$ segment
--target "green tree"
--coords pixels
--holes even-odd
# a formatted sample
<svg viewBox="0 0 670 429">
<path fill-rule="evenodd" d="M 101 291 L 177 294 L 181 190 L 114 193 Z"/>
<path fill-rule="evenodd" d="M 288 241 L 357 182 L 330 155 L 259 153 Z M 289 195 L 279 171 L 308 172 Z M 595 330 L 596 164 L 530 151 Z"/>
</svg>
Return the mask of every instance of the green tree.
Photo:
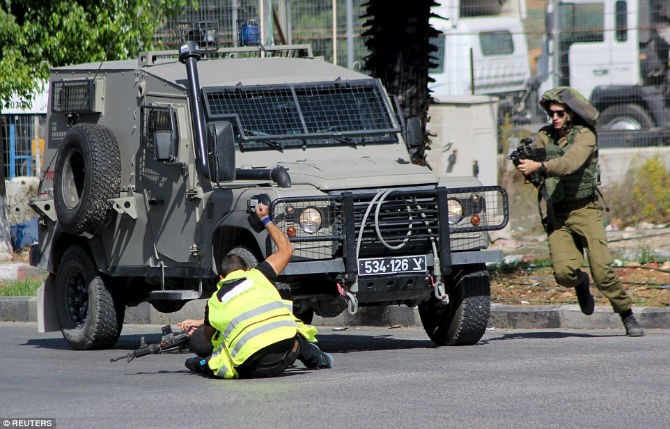
<svg viewBox="0 0 670 429">
<path fill-rule="evenodd" d="M 0 44 L 2 48 L 0 55 L 0 100 L 8 100 L 13 94 L 28 99 L 38 83 L 47 79 L 50 68 L 71 64 L 130 58 L 135 56 L 139 51 L 153 48 L 152 39 L 155 31 L 165 18 L 176 15 L 189 4 L 198 7 L 195 0 L 104 0 L 100 1 L 78 0 L 0 0 Z"/>
<path fill-rule="evenodd" d="M 142 50 L 152 49 L 152 39 L 156 30 L 166 18 L 178 15 L 188 5 L 198 8 L 198 1 L 192 0 L 0 0 L 0 102 L 0 114 L 5 103 L 16 96 L 24 103 L 30 102 L 31 95 L 48 77 L 50 68 L 71 64 L 131 58 Z M 4 168 L 0 168 L 0 254 L 11 251 L 5 203 Z M 5 151 L 0 151 L 0 161 Z"/>
</svg>

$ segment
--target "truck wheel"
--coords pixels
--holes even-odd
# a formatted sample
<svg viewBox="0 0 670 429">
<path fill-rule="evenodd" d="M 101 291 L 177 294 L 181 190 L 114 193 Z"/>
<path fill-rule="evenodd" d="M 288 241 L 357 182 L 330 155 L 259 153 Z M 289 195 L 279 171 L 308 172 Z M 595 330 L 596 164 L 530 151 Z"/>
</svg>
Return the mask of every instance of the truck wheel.
<svg viewBox="0 0 670 429">
<path fill-rule="evenodd" d="M 254 268 L 260 262 L 253 252 L 246 247 L 242 246 L 238 246 L 240 247 L 235 247 L 230 250 L 227 255 L 236 255 L 242 258 L 246 264 L 250 268 Z"/>
<path fill-rule="evenodd" d="M 65 231 L 74 234 L 85 232 L 97 235 L 102 227 L 111 219 L 112 208 L 108 200 L 119 196 L 121 164 L 118 144 L 112 132 L 108 129 L 99 125 L 82 123 L 76 125 L 67 131 L 62 143 L 56 165 L 54 186 L 55 208 L 59 222 Z"/>
<path fill-rule="evenodd" d="M 620 104 L 607 107 L 601 114 L 599 120 L 600 127 L 605 130 L 636 131 L 651 129 L 654 125 L 653 120 L 647 112 L 640 106 L 636 104 Z"/>
<path fill-rule="evenodd" d="M 118 339 L 122 328 L 125 310 L 125 306 L 121 300 L 113 295 L 110 285 L 110 281 L 99 274 L 86 250 L 76 245 L 67 249 L 63 255 L 56 276 L 56 299 L 57 311 L 63 336 L 72 348 L 78 350 L 99 349 L 108 348 L 114 345 Z"/>
<path fill-rule="evenodd" d="M 419 304 L 419 313 L 425 330 L 433 342 L 438 346 L 449 345 L 469 345 L 476 344 L 482 337 L 486 329 L 490 314 L 490 285 L 487 271 L 485 265 L 476 265 L 471 267 L 461 268 L 451 277 L 453 287 L 449 294 L 450 303 L 445 305 L 432 296 L 430 300 Z"/>
</svg>

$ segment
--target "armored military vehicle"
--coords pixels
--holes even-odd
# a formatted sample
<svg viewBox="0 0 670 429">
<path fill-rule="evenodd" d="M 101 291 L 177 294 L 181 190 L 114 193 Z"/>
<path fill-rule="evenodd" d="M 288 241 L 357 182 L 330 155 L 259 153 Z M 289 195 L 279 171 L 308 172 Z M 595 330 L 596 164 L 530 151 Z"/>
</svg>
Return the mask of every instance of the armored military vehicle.
<svg viewBox="0 0 670 429">
<path fill-rule="evenodd" d="M 161 312 L 174 312 L 189 300 L 209 296 L 215 288 L 221 259 L 228 254 L 239 254 L 252 266 L 274 250 L 267 233 L 249 218 L 249 207 L 259 200 L 269 201 L 273 220 L 290 238 L 296 252 L 277 285 L 281 295 L 294 301 L 294 313 L 308 322 L 316 314 L 331 318 L 346 310 L 354 314 L 362 306 L 402 305 L 417 306 L 429 337 L 437 344 L 475 344 L 485 331 L 490 310 L 490 289 L 485 263 L 500 259 L 500 251 L 487 251 L 489 231 L 504 227 L 508 219 L 507 195 L 502 188 L 481 186 L 473 177 L 436 178 L 427 168 L 410 163 L 408 147 L 422 141 L 420 122 L 413 117 L 405 122 L 377 79 L 312 58 L 309 47 L 253 47 L 202 51 L 191 41 L 176 52 L 146 52 L 137 60 L 85 64 L 56 68 L 50 77 L 48 124 L 48 170 L 33 208 L 40 214 L 39 245 L 34 248 L 33 262 L 50 273 L 37 297 L 40 330 L 60 330 L 73 349 L 112 347 L 120 335 L 126 308 L 147 301 Z"/>
</svg>

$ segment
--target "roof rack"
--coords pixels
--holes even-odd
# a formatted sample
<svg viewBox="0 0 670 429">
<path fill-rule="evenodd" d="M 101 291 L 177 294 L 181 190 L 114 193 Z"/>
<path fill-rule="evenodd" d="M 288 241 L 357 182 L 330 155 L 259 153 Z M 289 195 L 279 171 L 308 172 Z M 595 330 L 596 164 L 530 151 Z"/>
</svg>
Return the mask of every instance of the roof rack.
<svg viewBox="0 0 670 429">
<path fill-rule="evenodd" d="M 209 48 L 201 47 L 200 51 L 204 59 L 209 58 L 234 58 L 240 56 L 277 57 L 314 58 L 311 46 L 310 44 L 280 45 L 274 45 L 266 46 L 260 44 L 251 46 L 222 48 Z M 163 51 L 149 51 L 140 53 L 138 59 L 138 66 L 150 66 L 155 64 L 162 59 L 177 59 L 179 55 L 179 50 L 165 50 Z"/>
</svg>

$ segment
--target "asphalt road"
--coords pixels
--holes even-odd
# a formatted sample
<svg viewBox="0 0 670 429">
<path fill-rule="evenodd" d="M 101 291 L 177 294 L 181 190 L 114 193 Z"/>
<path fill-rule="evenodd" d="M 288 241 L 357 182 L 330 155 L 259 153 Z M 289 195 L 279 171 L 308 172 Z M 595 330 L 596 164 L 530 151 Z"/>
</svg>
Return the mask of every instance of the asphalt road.
<svg viewBox="0 0 670 429">
<path fill-rule="evenodd" d="M 138 346 L 142 333 L 150 343 L 159 340 L 159 325 L 128 325 L 114 350 L 76 352 L 69 349 L 58 333 L 38 334 L 34 323 L 0 323 L 0 423 L 3 427 L 19 427 L 16 418 L 49 418 L 59 428 L 175 428 L 198 427 L 242 428 L 493 428 L 667 428 L 670 421 L 670 330 L 648 330 L 644 338 L 627 338 L 619 330 L 490 330 L 476 346 L 435 348 L 420 328 L 349 328 L 343 331 L 321 326 L 320 343 L 323 349 L 334 354 L 335 368 L 315 371 L 293 368 L 280 378 L 249 380 L 213 380 L 190 373 L 182 365 L 188 354 L 149 355 L 129 363 L 108 361 Z"/>
</svg>

